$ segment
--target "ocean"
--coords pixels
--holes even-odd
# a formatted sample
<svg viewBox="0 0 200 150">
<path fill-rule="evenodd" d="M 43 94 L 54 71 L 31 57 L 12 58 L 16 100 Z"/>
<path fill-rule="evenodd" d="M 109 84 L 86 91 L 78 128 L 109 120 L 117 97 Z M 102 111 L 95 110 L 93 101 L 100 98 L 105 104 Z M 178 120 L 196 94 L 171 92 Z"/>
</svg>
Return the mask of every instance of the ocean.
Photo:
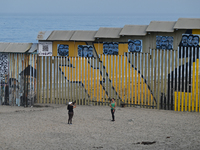
<svg viewBox="0 0 200 150">
<path fill-rule="evenodd" d="M 200 14 L 171 14 L 167 13 L 163 14 L 153 13 L 151 14 L 0 14 L 0 42 L 6 42 L 29 43 L 35 43 L 39 42 L 36 39 L 39 31 L 67 30 L 97 30 L 101 27 L 122 27 L 125 25 L 148 25 L 152 21 L 176 21 L 180 18 L 200 18 Z"/>
</svg>

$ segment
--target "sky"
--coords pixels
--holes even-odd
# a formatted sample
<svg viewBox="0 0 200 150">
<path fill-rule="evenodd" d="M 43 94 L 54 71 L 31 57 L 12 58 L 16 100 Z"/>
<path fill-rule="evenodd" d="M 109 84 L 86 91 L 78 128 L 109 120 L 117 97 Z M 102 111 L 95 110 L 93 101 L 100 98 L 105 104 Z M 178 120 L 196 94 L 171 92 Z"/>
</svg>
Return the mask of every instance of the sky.
<svg viewBox="0 0 200 150">
<path fill-rule="evenodd" d="M 189 14 L 200 14 L 200 0 L 0 0 L 0 14 L 7 13 L 31 13 L 35 14 L 36 13 L 43 14 L 47 13 L 58 14 L 138 14 L 155 13 L 164 14 L 169 13 L 174 14 L 172 13 Z"/>
</svg>

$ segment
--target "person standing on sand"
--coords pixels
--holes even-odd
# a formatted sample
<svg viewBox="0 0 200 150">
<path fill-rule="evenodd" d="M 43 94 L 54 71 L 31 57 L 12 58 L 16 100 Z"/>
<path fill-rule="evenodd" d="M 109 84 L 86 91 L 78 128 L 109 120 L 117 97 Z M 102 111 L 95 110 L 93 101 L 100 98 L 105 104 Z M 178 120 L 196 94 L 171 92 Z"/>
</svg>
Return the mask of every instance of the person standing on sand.
<svg viewBox="0 0 200 150">
<path fill-rule="evenodd" d="M 73 102 L 69 102 L 68 105 L 67 110 L 68 108 L 68 113 L 69 117 L 68 120 L 68 124 L 72 124 L 72 119 L 74 114 L 73 109 L 74 108 L 76 108 L 76 102 L 71 103 Z"/>
<path fill-rule="evenodd" d="M 115 111 L 116 103 L 114 98 L 112 98 L 110 105 L 111 109 L 112 119 L 112 121 L 115 121 L 115 116 L 114 115 Z"/>
</svg>

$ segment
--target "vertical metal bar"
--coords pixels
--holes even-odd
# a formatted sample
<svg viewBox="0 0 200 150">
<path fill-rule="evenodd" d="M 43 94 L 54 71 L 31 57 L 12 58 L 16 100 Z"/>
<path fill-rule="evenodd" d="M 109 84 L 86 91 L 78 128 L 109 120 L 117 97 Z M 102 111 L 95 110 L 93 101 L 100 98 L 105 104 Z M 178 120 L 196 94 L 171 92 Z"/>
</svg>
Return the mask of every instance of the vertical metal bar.
<svg viewBox="0 0 200 150">
<path fill-rule="evenodd" d="M 104 70 L 103 74 L 104 84 L 104 96 L 105 106 L 107 106 L 107 97 L 108 99 L 107 95 L 108 91 L 107 93 L 107 82 L 108 82 L 106 74 L 107 72 L 106 59 L 106 55 L 103 55 L 103 64 Z"/>
<path fill-rule="evenodd" d="M 127 61 L 128 61 L 127 57 L 127 53 L 124 53 L 124 58 L 125 64 L 124 62 L 125 66 L 125 80 L 124 93 L 124 101 L 127 106 L 128 106 L 127 97 L 127 88 L 128 90 L 127 83 L 127 78 L 128 76 L 127 71 L 128 65 Z"/>
<path fill-rule="evenodd" d="M 27 77 L 28 73 L 28 68 L 27 70 L 28 63 L 29 61 L 28 62 L 29 58 L 28 60 L 28 56 L 29 55 L 25 54 L 25 68 L 24 66 L 25 70 L 24 68 L 25 83 L 25 106 L 28 107 L 28 98 L 27 100 L 28 96 L 27 98 L 28 94 L 28 75 Z"/>
<path fill-rule="evenodd" d="M 164 50 L 161 50 L 161 95 L 160 104 L 160 108 L 163 109 L 164 107 L 163 103 L 164 105 L 165 92 L 164 94 L 163 80 L 164 80 L 163 76 L 164 72 L 163 73 L 164 69 L 164 61 L 165 63 L 164 58 Z"/>
<path fill-rule="evenodd" d="M 86 76 L 84 76 L 85 90 L 85 96 L 84 105 L 87 105 L 87 98 L 88 100 L 87 96 L 88 98 L 87 94 L 88 96 L 87 90 L 88 92 L 87 85 L 87 58 L 84 57 L 84 75 Z"/>
<path fill-rule="evenodd" d="M 99 105 L 102 105 L 102 90 L 100 82 L 101 82 L 101 62 L 99 60 L 99 65 L 98 63 L 99 69 L 99 86 L 100 90 L 99 97 L 100 102 Z M 100 60 L 101 60 L 101 55 L 99 55 Z"/>
<path fill-rule="evenodd" d="M 135 66 L 134 61 L 135 63 L 134 59 L 134 56 L 132 52 L 131 55 L 131 61 L 132 59 L 131 64 L 131 100 L 132 98 L 131 102 L 131 106 L 133 107 L 134 101 L 134 85 L 133 87 L 134 83 L 134 76 L 135 70 Z"/>
<path fill-rule="evenodd" d="M 66 63 L 65 59 L 66 61 L 65 57 L 66 58 L 64 55 L 62 62 L 63 63 L 62 66 L 63 64 L 62 68 L 63 66 L 62 73 L 63 71 L 62 76 L 63 76 L 62 81 L 62 86 L 63 100 L 63 104 L 66 104 L 66 65 L 65 61 Z"/>
<path fill-rule="evenodd" d="M 196 71 L 195 69 L 196 73 L 195 76 L 196 74 L 196 80 L 195 83 L 196 81 L 195 90 L 195 97 L 196 97 L 195 101 L 196 103 L 195 107 L 195 111 L 198 112 L 198 69 L 199 65 L 198 60 L 199 62 L 198 57 L 197 47 L 194 47 L 195 51 L 194 55 L 195 59 L 195 61 L 196 69 L 195 67 Z"/>
<path fill-rule="evenodd" d="M 13 105 L 16 106 L 16 93 L 17 95 L 16 90 L 17 79 L 16 76 L 16 70 L 17 66 L 15 65 L 17 65 L 16 58 L 16 54 L 13 54 L 13 64 L 14 62 L 13 67 L 14 65 L 13 72 L 13 78 L 15 79 L 14 84 L 15 85 L 14 88 L 13 95 L 14 93 L 14 98 Z"/>
<path fill-rule="evenodd" d="M 118 104 L 118 99 L 117 101 L 118 97 L 117 84 L 117 77 L 118 79 L 117 75 L 118 77 L 117 70 L 118 72 L 117 58 L 118 58 L 117 55 L 114 55 L 114 69 L 115 67 L 114 72 L 114 87 L 113 85 L 114 89 L 113 88 L 114 92 L 116 101 L 117 99 L 116 103 Z"/>
<path fill-rule="evenodd" d="M 50 55 L 50 102 L 52 105 L 52 57 Z"/>
<path fill-rule="evenodd" d="M 137 79 L 138 72 L 137 63 L 137 53 L 135 53 L 135 70 L 136 68 L 135 73 L 135 105 L 138 105 L 137 94 L 138 93 L 137 88 L 137 82 L 138 84 Z"/>
<path fill-rule="evenodd" d="M 110 100 L 112 97 L 112 92 L 111 94 L 112 88 L 112 81 L 111 68 L 112 70 L 111 64 L 112 66 L 111 59 L 111 55 L 109 55 L 109 72 L 110 82 L 109 86 L 110 84 L 109 89 L 110 93 L 109 91 L 110 95 Z"/>
<path fill-rule="evenodd" d="M 64 96 L 63 87 L 63 57 L 60 57 L 60 65 L 59 69 L 60 75 L 60 84 L 59 82 L 60 86 L 60 95 L 59 93 L 60 96 L 60 100 L 62 105 L 63 103 L 63 94 Z"/>
<path fill-rule="evenodd" d="M 174 110 L 174 74 L 175 70 L 174 59 L 174 55 L 175 51 L 173 49 L 172 51 L 172 63 L 171 67 L 172 65 L 171 79 L 172 80 L 171 83 L 171 92 L 170 90 L 171 94 L 171 110 Z"/>
<path fill-rule="evenodd" d="M 142 106 L 141 105 L 141 53 L 138 53 L 138 105 Z"/>
<path fill-rule="evenodd" d="M 27 107 L 27 97 L 26 93 L 27 95 L 27 90 L 26 86 L 27 82 L 26 73 L 26 67 L 27 63 L 26 65 L 27 61 L 26 57 L 27 57 L 25 53 L 24 55 L 24 63 L 23 70 L 24 82 L 24 86 L 23 84 L 24 88 L 24 107 Z M 12 77 L 13 79 L 13 75 L 12 73 Z"/>
<path fill-rule="evenodd" d="M 89 98 L 90 94 L 89 96 L 90 91 L 89 86 L 89 76 L 88 63 L 88 57 L 86 57 L 85 60 L 85 68 L 86 66 L 85 71 L 85 77 L 86 83 L 85 81 L 86 85 L 86 104 L 84 105 L 88 105 L 89 103 Z"/>
<path fill-rule="evenodd" d="M 81 61 L 82 63 L 81 67 L 82 75 L 81 73 L 82 81 L 81 79 L 82 83 L 82 94 L 81 105 L 83 105 L 83 101 L 84 97 L 83 98 L 84 92 L 84 85 L 85 87 L 84 78 L 84 62 L 83 57 L 81 57 Z"/>
<path fill-rule="evenodd" d="M 185 60 L 186 65 L 185 66 L 186 70 L 185 68 L 186 72 L 185 70 L 185 93 L 186 91 L 185 98 L 185 111 L 188 111 L 188 99 L 189 91 L 188 76 L 189 67 L 188 69 L 189 66 L 188 64 L 189 62 L 189 54 L 188 47 L 183 48 L 185 49 L 186 56 L 184 57 L 186 57 Z"/>
<path fill-rule="evenodd" d="M 151 57 L 152 57 L 150 53 L 148 55 L 148 85 L 150 88 L 148 91 L 148 109 L 150 105 L 151 93 L 150 79 L 150 68 L 151 66 L 150 61 Z"/>
<path fill-rule="evenodd" d="M 46 86 L 47 94 L 47 103 L 50 103 L 49 98 L 49 57 L 46 57 L 47 61 L 46 59 L 47 72 L 46 74 L 47 76 L 47 81 L 46 79 L 47 83 L 47 88 Z"/>
<path fill-rule="evenodd" d="M 37 54 L 37 103 L 39 103 L 40 93 L 40 87 L 39 89 L 40 85 L 39 87 L 40 81 L 40 75 L 39 77 L 40 73 L 39 75 L 40 70 L 39 72 L 40 68 L 40 64 L 39 66 L 40 62 L 40 59 L 38 58 L 40 58 Z M 20 62 L 20 64 L 21 64 L 21 63 Z"/>
<path fill-rule="evenodd" d="M 45 70 L 46 64 L 46 60 L 45 62 L 46 57 L 43 57 L 43 103 L 46 103 L 46 98 L 45 100 L 46 96 L 46 91 L 45 90 L 46 84 L 45 80 L 46 81 L 45 79 L 46 71 L 45 72 L 46 68 Z"/>
<path fill-rule="evenodd" d="M 158 80 L 157 84 L 158 82 L 158 86 L 157 99 L 156 97 L 157 101 L 157 109 L 160 109 L 160 91 L 161 93 L 160 86 L 160 50 L 156 50 L 158 51 Z"/>
<path fill-rule="evenodd" d="M 190 113 L 191 109 L 191 91 L 192 93 L 191 84 L 191 77 L 192 63 L 192 52 L 190 47 L 188 48 L 189 52 L 189 103 L 188 108 L 189 106 L 188 110 Z"/>
<path fill-rule="evenodd" d="M 125 56 L 123 54 L 122 59 L 122 102 L 125 103 L 124 96 L 125 91 L 124 82 L 124 72 L 125 70 L 124 65 L 125 67 L 124 62 L 124 58 Z"/>
<path fill-rule="evenodd" d="M 180 61 L 181 53 L 180 46 L 178 49 L 178 64 L 177 68 L 178 72 L 178 80 L 177 85 L 178 83 L 177 87 L 178 85 L 178 110 L 179 112 L 181 107 L 180 103 L 181 99 L 180 100 L 180 95 L 181 91 L 180 86 L 181 84 L 180 79 L 181 73 L 180 75 L 181 70 L 180 63 L 181 59 Z"/>
<path fill-rule="evenodd" d="M 60 104 L 59 101 L 59 58 L 58 55 L 56 61 L 57 59 L 56 63 L 57 61 L 56 66 L 56 75 L 57 73 L 56 80 L 56 84 L 57 82 L 56 87 L 57 87 L 56 90 L 56 104 Z"/>
<path fill-rule="evenodd" d="M 37 85 L 37 71 L 38 73 L 37 67 L 38 63 L 37 65 L 37 55 L 35 54 L 33 55 L 34 57 L 33 56 L 34 60 L 33 65 L 35 69 L 33 69 L 33 73 L 35 77 L 34 79 L 33 88 L 35 93 L 33 94 L 35 94 L 34 98 L 33 102 L 34 100 L 34 104 L 36 102 L 37 90 L 36 92 L 37 87 L 36 89 Z"/>
<path fill-rule="evenodd" d="M 43 62 L 42 64 L 43 57 L 42 56 L 38 58 L 40 58 L 40 93 L 39 91 L 40 95 L 40 103 L 44 102 L 43 101 L 43 89 L 42 86 L 43 88 L 42 83 L 43 83 L 42 80 L 43 82 L 42 78 L 43 80 L 42 74 L 43 66 Z M 23 64 L 21 65 L 23 66 Z M 22 67 L 22 68 L 23 68 L 24 67 Z"/>
<path fill-rule="evenodd" d="M 165 62 L 165 66 L 164 70 L 165 68 L 164 73 L 164 95 L 163 93 L 164 100 L 163 104 L 164 106 L 165 111 L 167 109 L 167 105 L 166 96 L 167 90 L 166 85 L 167 87 L 166 83 L 167 77 L 167 52 L 169 51 L 164 51 L 164 55 L 165 59 L 164 57 Z"/>
<path fill-rule="evenodd" d="M 131 74 L 131 69 L 132 71 L 131 67 L 132 69 L 131 65 L 131 62 L 130 53 L 128 53 L 128 57 L 127 61 L 128 65 L 128 103 L 130 107 L 131 96 L 130 98 L 130 93 L 131 89 L 130 85 L 131 79 L 130 81 L 131 76 L 130 78 Z"/>
<path fill-rule="evenodd" d="M 73 67 L 74 65 L 73 70 L 73 77 L 72 75 L 73 79 L 73 94 L 74 92 L 73 101 L 77 100 L 76 99 L 76 57 L 74 57 L 73 60 Z M 74 69 L 74 67 L 75 67 L 75 68 Z"/>
<path fill-rule="evenodd" d="M 185 73 L 184 66 L 184 56 L 185 58 L 184 54 L 184 50 L 182 46 L 181 48 L 181 58 L 180 56 L 181 60 L 181 64 L 180 62 L 181 70 L 181 77 L 180 75 L 181 79 L 181 111 L 184 111 L 185 104 L 184 99 L 185 101 L 184 92 L 184 71 Z"/>
<path fill-rule="evenodd" d="M 112 96 L 113 94 L 112 98 L 116 98 L 115 97 L 114 85 L 115 79 L 114 80 L 115 69 L 115 65 L 114 67 L 115 63 L 114 65 L 115 61 L 114 60 L 115 58 L 113 54 L 112 56 Z"/>
<path fill-rule="evenodd" d="M 78 94 L 77 92 L 78 96 L 78 101 L 77 102 L 79 106 L 80 104 L 80 76 L 81 72 L 80 74 L 81 69 L 80 71 L 81 65 L 80 67 L 81 61 L 79 56 L 77 59 L 78 63 L 77 61 L 78 65 L 77 63 L 78 67 L 77 70 L 78 68 L 77 73 L 78 77 L 77 78 L 77 84 Z"/>
<path fill-rule="evenodd" d="M 83 64 L 82 68 L 83 72 L 83 85 L 84 83 L 83 92 L 83 96 L 84 94 L 83 101 L 83 105 L 85 105 L 86 91 L 85 93 L 86 84 L 85 77 L 86 79 L 85 74 L 85 56 L 83 59 Z"/>
<path fill-rule="evenodd" d="M 153 94 L 151 94 L 150 101 L 151 105 L 150 103 L 151 107 L 152 110 L 152 108 L 154 103 L 152 102 L 153 98 L 152 100 L 152 95 L 154 95 L 154 94 L 153 91 L 154 93 L 153 82 L 154 82 L 153 79 L 153 73 L 154 75 L 153 70 L 154 69 L 153 62 L 153 58 L 155 58 L 155 56 L 153 54 L 153 50 L 151 50 L 151 57 L 152 55 L 151 60 L 151 86 L 152 92 Z"/>
<path fill-rule="evenodd" d="M 184 105 L 183 89 L 182 87 L 183 83 L 183 82 L 182 78 L 183 80 L 183 71 L 182 73 L 183 67 L 182 68 L 183 64 L 183 51 L 182 46 L 179 50 L 180 57 L 178 58 L 180 58 L 179 61 L 179 73 L 180 75 L 179 76 L 180 80 L 179 78 L 180 83 L 179 81 L 180 91 L 180 102 L 181 106 L 180 104 L 181 110 L 182 111 L 183 111 Z"/>
<path fill-rule="evenodd" d="M 29 57 L 30 55 L 30 63 L 29 61 L 30 65 L 30 70 L 29 71 L 30 75 L 29 78 L 30 78 L 29 82 L 30 80 L 29 85 L 29 89 L 27 89 L 31 91 L 29 92 L 30 94 L 30 106 L 32 106 L 34 102 L 33 101 L 32 94 L 33 96 L 34 92 L 33 94 L 34 90 L 32 90 L 32 81 L 33 77 L 32 79 L 33 75 L 33 71 L 32 73 L 33 69 L 31 69 L 31 66 L 34 67 L 32 64 L 32 56 L 30 53 Z"/>
<path fill-rule="evenodd" d="M 19 91 L 20 93 L 19 85 L 20 81 L 19 74 L 19 68 L 20 64 L 19 59 L 20 61 L 19 56 L 21 54 L 16 54 L 17 59 L 16 57 L 17 60 L 16 65 L 17 63 L 16 70 L 16 78 L 18 82 L 16 82 L 16 86 L 17 90 L 16 93 L 17 97 L 16 95 L 17 101 L 16 99 L 17 103 L 16 102 L 17 106 L 20 106 L 20 98 Z M 0 91 L 1 91 L 1 90 L 0 89 Z"/>
<path fill-rule="evenodd" d="M 103 94 L 102 92 L 103 96 L 102 99 L 103 97 L 103 104 L 105 107 L 105 79 L 104 81 L 105 77 L 104 75 L 105 69 L 104 68 L 105 64 L 104 66 L 105 61 L 105 57 L 102 53 L 102 64 L 101 68 L 102 72 L 101 71 L 102 77 L 102 88 Z"/>
<path fill-rule="evenodd" d="M 89 81 L 90 85 L 90 97 L 89 106 L 91 104 L 93 97 L 93 66 L 92 68 L 93 61 L 93 57 L 91 58 L 90 56 L 90 68 L 89 66 L 90 70 L 89 73 L 90 71 L 90 83 Z"/>
<path fill-rule="evenodd" d="M 171 56 L 172 58 L 171 54 L 171 50 L 169 50 L 168 53 L 168 110 L 170 110 L 172 104 L 171 103 L 171 89 L 170 84 L 171 86 L 170 82 L 171 82 L 170 76 L 171 77 L 170 75 L 171 71 Z"/>
<path fill-rule="evenodd" d="M 34 87 L 34 77 L 35 79 L 34 72 L 34 67 L 35 69 L 34 64 L 34 55 L 32 54 L 30 54 L 30 91 L 31 97 L 30 95 L 31 99 L 30 97 L 31 101 L 30 99 L 31 103 L 30 105 L 33 106 L 34 102 L 34 94 L 35 96 Z M 32 69 L 31 67 L 32 65 Z"/>
<path fill-rule="evenodd" d="M 106 88 L 107 96 L 106 101 L 106 105 L 108 105 L 109 93 L 109 87 L 108 89 L 109 81 L 109 76 L 108 63 L 108 57 L 109 56 L 105 55 L 105 68 L 106 66 L 105 74 Z"/>
<path fill-rule="evenodd" d="M 94 58 L 93 62 L 93 66 L 94 78 L 94 85 L 93 83 L 94 87 L 94 102 L 96 97 L 97 100 L 96 93 L 96 84 L 97 86 L 96 81 L 96 73 L 97 69 L 96 60 L 98 58 Z"/>
<path fill-rule="evenodd" d="M 185 48 L 182 47 L 181 49 L 182 53 L 182 58 L 181 56 L 182 61 L 181 66 L 182 64 L 182 111 L 184 111 L 186 107 L 187 103 L 186 105 L 185 90 L 186 92 L 185 86 L 185 82 L 186 84 L 185 79 L 185 75 L 186 67 L 185 69 L 186 65 L 186 60 L 185 62 L 186 58 L 185 60 L 186 57 Z"/>
<path fill-rule="evenodd" d="M 141 55 L 141 106 L 144 107 L 144 90 L 143 86 L 144 74 L 143 69 L 144 65 L 143 67 L 144 56 L 143 58 L 144 54 L 142 52 Z"/>
<path fill-rule="evenodd" d="M 76 98 L 75 96 L 75 101 L 79 100 L 78 99 L 78 81 L 77 83 L 78 79 L 78 57 L 75 57 L 75 94 Z"/>
<path fill-rule="evenodd" d="M 100 95 L 100 88 L 99 90 L 100 86 L 100 63 L 101 62 L 97 61 L 98 72 L 97 73 L 97 105 L 100 105 L 100 100 L 101 102 Z M 100 59 L 100 54 L 99 57 Z"/>
<path fill-rule="evenodd" d="M 194 103 L 195 98 L 195 94 L 194 96 L 195 92 L 194 94 L 195 90 L 195 59 L 194 55 L 195 57 L 194 53 L 195 55 L 195 50 L 192 46 L 192 59 L 191 57 L 192 61 L 192 110 L 194 113 L 194 105 L 195 101 Z"/>
<path fill-rule="evenodd" d="M 59 104 L 59 94 L 58 96 L 59 92 L 59 58 L 57 55 L 56 60 L 56 104 Z"/>
<path fill-rule="evenodd" d="M 119 68 L 118 55 L 115 55 L 115 89 L 116 93 L 115 96 L 116 94 L 117 105 L 119 105 L 118 94 L 118 74 Z"/>
<path fill-rule="evenodd" d="M 66 59 L 65 58 L 67 57 L 62 57 L 62 61 L 61 72 L 61 78 L 62 82 L 61 80 L 62 84 L 61 90 L 62 92 L 62 104 L 67 104 L 66 97 L 67 92 L 66 94 L 67 91 L 66 90 L 66 85 L 67 75 L 66 70 L 67 68 L 66 63 Z"/>
<path fill-rule="evenodd" d="M 12 60 L 13 62 L 12 58 L 12 54 L 9 55 L 10 61 L 9 59 L 10 64 L 9 67 L 10 65 L 9 70 L 10 70 L 9 73 L 11 80 L 10 78 L 10 83 L 8 84 L 12 85 L 13 84 L 12 81 L 13 80 L 12 77 L 12 65 L 13 67 Z M 13 89 L 9 88 L 9 93 L 12 93 L 10 94 L 9 95 L 9 105 L 12 105 L 12 95 L 13 95 L 11 90 Z M 5 91 L 4 94 L 4 102 L 6 100 L 5 97 Z M 4 92 L 5 90 L 5 82 L 4 84 Z"/>
<path fill-rule="evenodd" d="M 146 80 L 145 84 L 144 82 L 145 90 L 144 88 L 145 94 L 144 101 L 145 101 L 144 105 L 146 109 L 147 107 L 146 108 L 147 104 L 147 94 L 148 90 L 147 92 L 148 88 L 147 85 L 148 87 L 147 80 L 147 53 L 145 53 L 144 64 L 145 65 L 144 68 L 144 80 Z"/>
<path fill-rule="evenodd" d="M 97 63 L 97 58 L 98 57 L 94 58 L 93 67 L 94 65 L 94 101 L 98 101 L 97 100 L 97 89 L 96 91 L 97 83 L 97 66 L 96 61 Z M 96 102 L 94 103 L 96 106 Z M 95 99 L 96 97 L 96 100 Z"/>
<path fill-rule="evenodd" d="M 58 69 L 59 79 L 59 93 L 58 91 L 59 97 L 59 104 L 63 103 L 62 102 L 62 90 L 61 92 L 62 86 L 62 57 L 63 56 L 59 57 Z"/>
<path fill-rule="evenodd" d="M 200 52 L 200 47 L 198 48 L 197 49 L 197 53 L 198 65 L 197 66 L 199 70 L 199 61 L 200 55 L 199 57 L 200 53 L 199 50 Z M 199 97 L 200 95 L 200 81 L 199 83 L 197 82 L 199 86 L 198 90 L 199 92 Z M 199 103 L 199 107 L 198 111 L 200 112 L 200 100 Z M 199 76 L 199 74 L 196 75 Z"/>
<path fill-rule="evenodd" d="M 122 94 L 121 81 L 122 83 L 121 76 L 121 72 L 122 64 L 121 59 L 122 61 L 122 57 L 123 56 L 119 55 L 119 91 L 118 89 L 119 93 L 119 97 L 121 98 L 122 97 L 121 92 Z M 119 104 L 120 106 L 121 99 L 119 100 Z"/>
<path fill-rule="evenodd" d="M 68 60 L 66 60 L 67 70 L 67 82 L 68 80 L 67 85 L 67 102 L 71 101 L 69 100 L 70 96 L 70 64 L 69 57 L 65 58 Z"/>
<path fill-rule="evenodd" d="M 196 112 L 199 112 L 198 105 L 199 101 L 198 103 L 198 96 L 199 98 L 198 91 L 198 87 L 199 89 L 198 84 L 199 70 L 199 51 L 197 47 L 195 47 L 196 51 L 195 49 L 196 53 L 195 52 L 196 57 Z"/>
<path fill-rule="evenodd" d="M 17 103 L 17 93 L 18 95 L 17 88 L 17 83 L 18 85 L 17 80 L 18 82 L 17 77 L 17 63 L 18 65 L 17 58 L 17 54 L 14 54 L 15 60 L 15 69 L 14 67 L 15 73 L 15 77 L 16 81 L 15 88 L 15 107 Z M 31 82 L 30 81 L 30 83 L 31 83 Z M 5 82 L 5 84 L 6 84 L 6 83 Z M 31 86 L 30 85 L 30 87 L 31 87 Z M 31 91 L 31 88 L 30 89 Z"/>
<path fill-rule="evenodd" d="M 157 96 L 157 89 L 158 91 L 157 86 L 157 50 L 154 50 L 155 57 L 154 62 L 154 95 L 155 99 Z M 154 106 L 156 106 L 155 102 L 153 100 Z M 158 103 L 158 101 L 156 98 L 156 102 Z"/>
<path fill-rule="evenodd" d="M 102 83 L 101 85 L 102 81 L 102 55 L 103 54 L 99 55 L 99 60 L 100 58 L 99 65 L 99 86 L 100 90 L 99 97 L 100 101 L 99 105 L 102 105 L 103 104 L 102 101 L 103 103 L 102 98 L 102 91 L 103 93 L 102 87 Z"/>
<path fill-rule="evenodd" d="M 74 58 L 72 56 L 71 58 L 71 65 L 72 63 L 71 70 L 71 75 L 70 73 L 71 77 L 71 101 L 74 101 L 74 86 L 73 84 L 74 80 L 74 76 L 73 78 L 74 74 L 74 67 L 73 69 L 74 65 L 74 60 L 73 62 Z"/>
<path fill-rule="evenodd" d="M 79 57 L 76 57 L 76 84 L 75 82 L 76 86 L 76 101 L 78 105 L 79 103 Z"/>
<path fill-rule="evenodd" d="M 54 63 L 53 61 L 54 70 L 53 68 L 54 76 L 53 74 L 54 82 L 53 81 L 54 89 L 53 87 L 54 90 L 53 94 L 54 96 L 54 104 L 56 104 L 56 64 L 57 60 L 55 55 L 54 58 Z"/>
<path fill-rule="evenodd" d="M 175 59 L 176 57 L 175 62 L 175 86 L 174 87 L 176 92 L 174 94 L 174 110 L 177 111 L 178 110 L 177 107 L 177 99 L 178 93 L 177 95 L 178 91 L 177 80 L 177 71 L 178 73 L 177 63 L 179 58 L 176 56 L 178 56 L 178 52 L 176 49 L 175 54 Z"/>
</svg>

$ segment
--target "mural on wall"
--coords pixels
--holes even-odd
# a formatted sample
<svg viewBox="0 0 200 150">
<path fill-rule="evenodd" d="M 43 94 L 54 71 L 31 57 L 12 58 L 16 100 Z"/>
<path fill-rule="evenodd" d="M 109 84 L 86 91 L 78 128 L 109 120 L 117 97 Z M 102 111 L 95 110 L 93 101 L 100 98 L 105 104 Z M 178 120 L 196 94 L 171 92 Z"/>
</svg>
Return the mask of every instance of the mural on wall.
<svg viewBox="0 0 200 150">
<path fill-rule="evenodd" d="M 103 42 L 103 54 L 108 55 L 118 55 L 118 50 L 119 52 L 118 47 L 118 42 Z"/>
<path fill-rule="evenodd" d="M 180 45 L 181 46 L 187 46 L 185 47 L 198 46 L 199 44 L 199 36 L 197 35 L 188 34 L 184 34 L 182 35 L 182 39 Z"/>
<path fill-rule="evenodd" d="M 91 45 L 78 45 L 78 56 L 81 57 L 94 57 L 93 52 L 93 46 Z"/>
<path fill-rule="evenodd" d="M 28 65 L 24 70 L 19 73 L 19 77 L 20 76 L 18 79 L 14 78 L 10 78 L 9 81 L 9 94 L 8 98 L 9 100 L 5 101 L 5 105 L 11 105 L 15 104 L 19 106 L 32 106 L 36 100 L 36 68 L 35 70 L 32 66 Z M 7 97 L 7 94 L 6 95 Z"/>
<path fill-rule="evenodd" d="M 128 43 L 128 51 L 131 52 L 142 52 L 142 40 L 130 40 L 129 38 Z"/>
<path fill-rule="evenodd" d="M 13 101 L 11 100 L 16 100 L 16 103 L 19 107 L 20 105 L 20 96 L 22 92 L 19 87 L 20 87 L 22 86 L 18 83 L 22 83 L 20 82 L 16 79 L 14 78 L 10 78 L 9 81 L 9 86 L 8 84 L 9 92 L 10 93 L 6 93 L 6 97 L 7 97 L 9 98 L 5 101 L 5 105 L 12 105 L 12 103 Z"/>
<path fill-rule="evenodd" d="M 8 70 L 8 55 L 6 54 L 0 54 L 0 78 L 1 84 L 4 83 L 4 84 L 8 82 L 5 80 L 7 80 Z"/>
<path fill-rule="evenodd" d="M 0 92 L 0 105 L 3 104 L 7 104 L 8 102 L 9 96 L 8 91 L 9 93 L 8 88 L 8 74 L 9 76 L 8 72 L 8 68 L 9 70 L 8 65 L 9 65 L 8 60 L 8 55 L 6 54 L 0 54 L 0 86 L 1 84 L 0 89 L 1 87 Z"/>
<path fill-rule="evenodd" d="M 59 44 L 57 46 L 57 52 L 58 56 L 69 56 L 69 45 Z"/>
<path fill-rule="evenodd" d="M 9 105 L 16 106 L 14 105 L 21 106 L 33 106 L 34 102 L 36 102 L 36 72 L 36 65 L 37 57 L 36 55 L 28 54 L 30 55 L 24 54 L 10 54 L 5 57 L 5 55 L 0 54 L 1 71 L 0 72 L 1 78 L 0 82 L 1 87 L 0 92 L 0 105 Z M 7 62 L 12 62 L 10 63 Z"/>
<path fill-rule="evenodd" d="M 21 88 L 19 89 L 21 94 L 20 97 L 20 105 L 33 105 L 36 101 L 36 69 L 34 68 L 30 65 L 29 65 L 19 74 L 20 76 L 20 86 Z M 34 84 L 35 86 L 33 86 Z"/>
<path fill-rule="evenodd" d="M 159 49 L 164 49 L 169 50 L 173 49 L 173 37 L 171 36 L 156 36 L 156 48 Z"/>
<path fill-rule="evenodd" d="M 52 56 L 52 42 L 40 42 L 38 43 L 39 47 L 38 45 L 39 49 L 39 56 Z"/>
</svg>

